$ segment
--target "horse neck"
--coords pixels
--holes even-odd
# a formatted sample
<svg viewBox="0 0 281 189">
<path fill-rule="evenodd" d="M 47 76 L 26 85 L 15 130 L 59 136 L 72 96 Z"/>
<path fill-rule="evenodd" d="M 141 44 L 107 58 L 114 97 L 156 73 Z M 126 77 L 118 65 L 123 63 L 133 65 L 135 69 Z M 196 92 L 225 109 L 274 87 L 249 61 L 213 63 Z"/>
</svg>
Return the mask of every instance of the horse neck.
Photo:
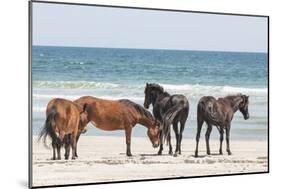
<svg viewBox="0 0 281 189">
<path fill-rule="evenodd" d="M 171 96 L 166 92 L 164 92 L 158 91 L 156 96 L 152 103 L 153 107 L 154 105 L 157 101 L 160 101 L 164 98 L 168 96 Z"/>
<path fill-rule="evenodd" d="M 237 96 L 231 99 L 231 106 L 233 110 L 234 114 L 239 108 L 239 104 L 240 104 L 242 100 L 240 96 Z"/>
<path fill-rule="evenodd" d="M 155 121 L 151 119 L 146 117 L 147 116 L 142 115 L 144 116 L 142 116 L 138 119 L 138 123 L 139 123 L 147 128 L 150 128 L 154 122 Z"/>
</svg>

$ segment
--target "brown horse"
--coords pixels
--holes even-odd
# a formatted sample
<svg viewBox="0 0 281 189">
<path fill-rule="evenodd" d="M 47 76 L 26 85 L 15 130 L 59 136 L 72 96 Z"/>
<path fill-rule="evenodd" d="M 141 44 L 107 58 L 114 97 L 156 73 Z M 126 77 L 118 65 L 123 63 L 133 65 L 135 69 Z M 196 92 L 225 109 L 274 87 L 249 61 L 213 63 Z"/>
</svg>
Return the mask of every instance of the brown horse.
<svg viewBox="0 0 281 189">
<path fill-rule="evenodd" d="M 125 130 L 127 150 L 126 152 L 127 156 L 132 156 L 131 151 L 131 133 L 134 126 L 138 123 L 148 128 L 147 134 L 150 139 L 152 143 L 154 148 L 159 147 L 159 141 L 160 123 L 153 117 L 151 113 L 139 105 L 131 101 L 127 100 L 117 100 L 117 101 L 101 99 L 89 96 L 85 96 L 73 101 L 81 106 L 87 105 L 88 119 L 98 128 L 106 131 L 121 130 Z"/>
<path fill-rule="evenodd" d="M 226 139 L 227 149 L 228 155 L 231 155 L 229 144 L 229 138 L 230 132 L 231 122 L 236 111 L 239 110 L 243 115 L 245 120 L 249 119 L 248 105 L 249 103 L 249 96 L 239 94 L 237 95 L 233 95 L 224 97 L 217 100 L 211 96 L 206 96 L 201 98 L 198 104 L 197 111 L 197 129 L 196 144 L 195 157 L 198 157 L 198 144 L 199 142 L 201 129 L 204 122 L 208 123 L 207 124 L 207 130 L 205 136 L 207 150 L 207 154 L 210 155 L 209 139 L 212 129 L 212 125 L 217 126 L 220 134 L 220 146 L 219 153 L 222 154 L 222 144 L 223 140 L 224 130 L 226 131 Z"/>
<path fill-rule="evenodd" d="M 43 141 L 46 146 L 46 139 L 48 135 L 52 139 L 53 154 L 53 160 L 56 160 L 56 149 L 57 151 L 58 159 L 61 159 L 60 148 L 65 143 L 70 143 L 72 148 L 72 159 L 76 159 L 76 154 L 77 138 L 84 129 L 88 121 L 88 115 L 86 111 L 87 104 L 84 104 L 83 108 L 76 104 L 68 100 L 57 98 L 50 100 L 47 106 L 46 113 L 46 119 L 45 124 L 39 136 L 39 141 L 43 136 Z M 71 149 L 66 149 L 65 159 L 68 159 L 69 151 Z"/>
</svg>

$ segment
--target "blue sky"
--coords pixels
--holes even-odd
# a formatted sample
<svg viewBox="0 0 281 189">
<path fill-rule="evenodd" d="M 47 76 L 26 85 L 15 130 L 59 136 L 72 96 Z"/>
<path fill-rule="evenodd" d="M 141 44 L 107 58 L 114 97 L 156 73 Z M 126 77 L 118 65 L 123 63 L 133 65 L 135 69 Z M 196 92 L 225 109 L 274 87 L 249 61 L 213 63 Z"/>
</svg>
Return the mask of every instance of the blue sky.
<svg viewBox="0 0 281 189">
<path fill-rule="evenodd" d="M 221 15 L 194 13 L 184 13 L 163 11 L 143 10 L 115 8 L 85 6 L 38 3 L 33 3 L 33 45 L 70 46 L 99 47 L 129 48 L 168 49 L 195 50 L 228 51 L 267 52 L 267 19 L 262 17 L 252 17 Z"/>
</svg>

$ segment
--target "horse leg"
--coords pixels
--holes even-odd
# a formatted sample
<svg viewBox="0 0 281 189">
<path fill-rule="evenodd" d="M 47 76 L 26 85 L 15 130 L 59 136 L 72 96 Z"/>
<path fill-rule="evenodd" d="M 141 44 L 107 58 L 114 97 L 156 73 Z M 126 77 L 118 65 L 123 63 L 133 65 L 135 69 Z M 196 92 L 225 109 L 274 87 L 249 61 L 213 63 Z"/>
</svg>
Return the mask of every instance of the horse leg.
<svg viewBox="0 0 281 189">
<path fill-rule="evenodd" d="M 171 134 L 169 133 L 167 140 L 168 140 L 169 146 L 169 155 L 172 155 L 173 154 L 171 140 Z"/>
<path fill-rule="evenodd" d="M 199 115 L 199 117 L 197 114 L 197 129 L 196 142 L 195 157 L 198 157 L 198 147 L 200 136 L 201 131 L 202 127 L 202 126 L 204 122 L 203 118 Z"/>
<path fill-rule="evenodd" d="M 72 134 L 71 135 L 72 152 L 72 160 L 76 159 L 76 155 L 75 157 L 77 145 L 76 139 L 77 135 L 78 134 L 74 133 Z"/>
<path fill-rule="evenodd" d="M 53 154 L 52 160 L 56 160 L 56 142 L 53 140 L 52 142 Z"/>
<path fill-rule="evenodd" d="M 78 134 L 76 138 L 76 142 L 77 144 L 80 137 L 80 134 Z M 76 144 L 75 157 L 78 158 L 77 151 L 77 146 Z"/>
<path fill-rule="evenodd" d="M 220 136 L 220 143 L 219 154 L 222 155 L 223 154 L 222 151 L 222 145 L 224 136 L 224 132 L 223 128 L 219 128 Z"/>
<path fill-rule="evenodd" d="M 226 152 L 227 150 L 229 156 L 230 155 L 232 154 L 230 150 L 229 142 L 230 128 L 230 123 L 226 128 L 226 141 L 227 147 Z"/>
<path fill-rule="evenodd" d="M 181 124 L 180 128 L 179 139 L 179 154 L 181 154 L 181 146 L 182 136 L 185 126 L 185 122 L 186 120 L 180 123 Z"/>
<path fill-rule="evenodd" d="M 70 149 L 70 144 L 71 142 L 70 137 L 72 136 L 69 135 L 64 138 L 66 138 L 65 141 L 65 160 L 69 159 Z"/>
<path fill-rule="evenodd" d="M 162 155 L 163 147 L 163 134 L 161 130 L 160 132 L 160 145 L 158 153 L 158 155 Z"/>
<path fill-rule="evenodd" d="M 60 148 L 61 150 L 62 141 L 58 141 L 57 144 L 57 150 L 58 158 L 56 159 L 61 160 L 61 153 Z"/>
<path fill-rule="evenodd" d="M 175 155 L 178 153 L 179 149 L 179 136 L 178 129 L 178 125 L 175 121 L 173 124 L 173 128 L 176 138 L 176 146 Z"/>
<path fill-rule="evenodd" d="M 129 128 L 128 126 L 125 130 L 126 140 L 127 149 L 126 150 L 126 155 L 128 156 L 132 156 L 131 151 L 131 134 L 132 130 L 131 125 Z"/>
<path fill-rule="evenodd" d="M 210 151 L 209 140 L 210 134 L 212 130 L 212 125 L 209 123 L 206 124 L 208 125 L 207 130 L 205 136 L 206 143 L 207 153 L 209 155 L 210 155 Z"/>
</svg>

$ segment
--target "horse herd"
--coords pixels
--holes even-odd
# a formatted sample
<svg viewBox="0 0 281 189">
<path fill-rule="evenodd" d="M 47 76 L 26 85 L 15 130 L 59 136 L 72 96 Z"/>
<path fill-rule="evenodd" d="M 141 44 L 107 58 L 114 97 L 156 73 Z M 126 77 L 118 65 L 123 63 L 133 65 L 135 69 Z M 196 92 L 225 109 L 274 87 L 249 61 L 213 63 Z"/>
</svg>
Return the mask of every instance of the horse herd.
<svg viewBox="0 0 281 189">
<path fill-rule="evenodd" d="M 171 125 L 173 128 L 176 139 L 176 146 L 174 154 L 176 156 L 181 153 L 181 146 L 182 136 L 189 113 L 189 103 L 186 97 L 180 94 L 171 95 L 164 91 L 163 87 L 158 84 L 152 83 L 145 85 L 145 92 L 144 107 L 131 101 L 126 99 L 116 100 L 107 100 L 89 96 L 84 96 L 74 101 L 58 98 L 53 99 L 48 103 L 46 111 L 46 119 L 45 124 L 39 136 L 39 141 L 42 137 L 46 146 L 46 139 L 49 135 L 52 141 L 53 155 L 52 160 L 61 159 L 60 149 L 63 145 L 65 149 L 65 159 L 68 159 L 70 154 L 70 148 L 72 148 L 72 159 L 77 159 L 77 143 L 81 134 L 86 132 L 86 125 L 90 122 L 98 128 L 106 131 L 121 130 L 125 130 L 126 142 L 126 152 L 127 156 L 132 156 L 131 149 L 131 135 L 133 127 L 137 124 L 140 124 L 147 128 L 147 134 L 154 148 L 159 147 L 158 155 L 162 154 L 164 141 L 169 145 L 169 154 L 173 154 L 171 142 Z M 207 125 L 207 129 L 205 137 L 206 141 L 207 153 L 210 156 L 209 138 L 212 130 L 212 126 L 216 126 L 220 134 L 220 144 L 219 153 L 222 154 L 222 144 L 225 130 L 226 134 L 226 150 L 230 156 L 229 138 L 231 122 L 235 112 L 239 110 L 243 115 L 245 120 L 249 118 L 248 106 L 249 102 L 249 96 L 238 94 L 216 99 L 211 96 L 204 96 L 199 100 L 197 108 L 197 128 L 195 157 L 198 157 L 198 145 L 202 126 L 205 121 Z M 151 104 L 153 108 L 153 115 L 147 110 Z"/>
</svg>

